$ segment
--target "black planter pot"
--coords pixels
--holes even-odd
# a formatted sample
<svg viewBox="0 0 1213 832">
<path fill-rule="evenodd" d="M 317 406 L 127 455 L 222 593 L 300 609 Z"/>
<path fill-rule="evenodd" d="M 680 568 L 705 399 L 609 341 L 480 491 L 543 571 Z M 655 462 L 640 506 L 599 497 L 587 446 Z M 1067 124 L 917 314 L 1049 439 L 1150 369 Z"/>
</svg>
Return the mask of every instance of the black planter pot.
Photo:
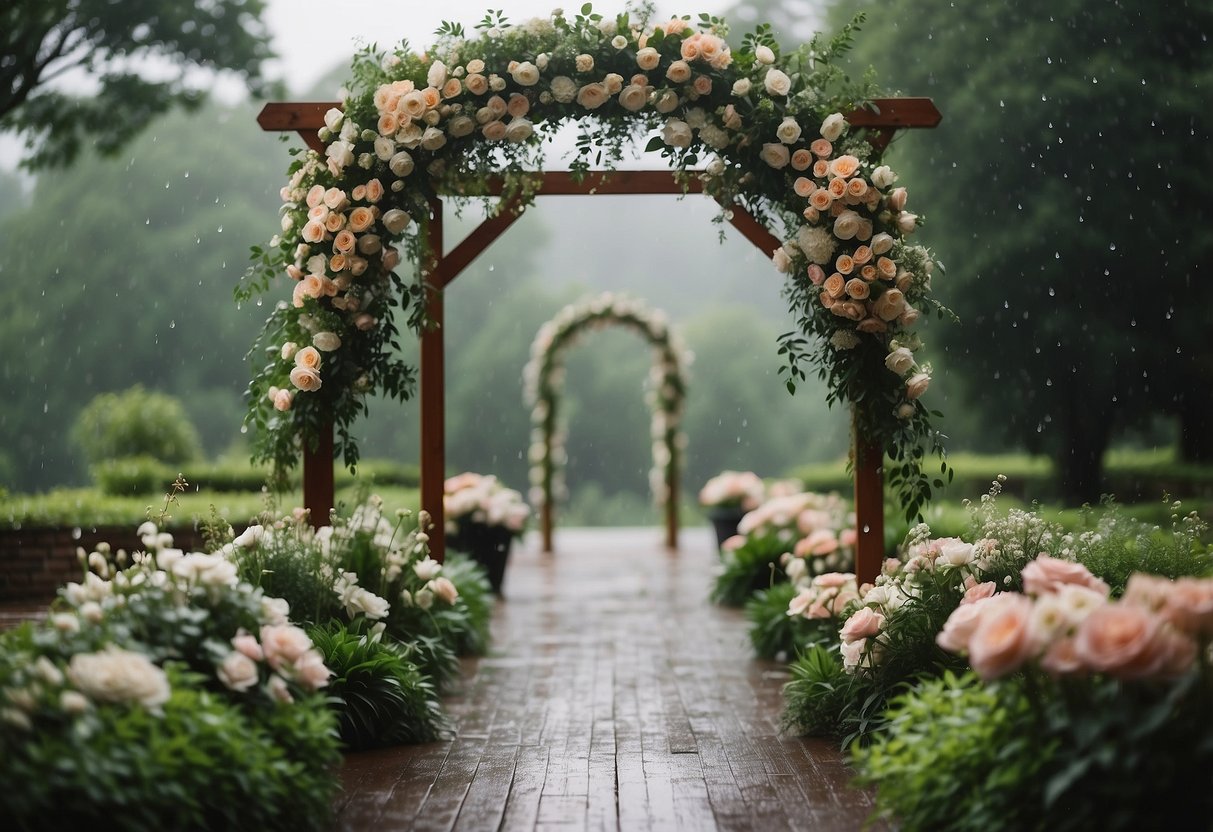
<svg viewBox="0 0 1213 832">
<path fill-rule="evenodd" d="M 746 512 L 736 507 L 711 508 L 708 513 L 708 517 L 714 528 L 717 539 L 718 547 L 722 546 L 725 540 L 737 534 L 737 527 Z"/>
<path fill-rule="evenodd" d="M 450 548 L 466 553 L 475 561 L 485 568 L 493 592 L 500 595 L 506 566 L 514 534 L 506 527 L 473 522 L 461 523 L 459 530 L 456 534 L 448 536 L 447 543 Z"/>
</svg>

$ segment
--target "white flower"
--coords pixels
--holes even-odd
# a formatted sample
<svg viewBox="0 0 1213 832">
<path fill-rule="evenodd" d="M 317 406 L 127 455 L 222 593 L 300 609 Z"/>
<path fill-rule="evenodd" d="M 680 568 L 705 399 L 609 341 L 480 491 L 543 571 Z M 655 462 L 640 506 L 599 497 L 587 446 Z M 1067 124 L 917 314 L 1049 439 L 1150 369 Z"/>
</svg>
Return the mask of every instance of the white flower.
<svg viewBox="0 0 1213 832">
<path fill-rule="evenodd" d="M 759 64 L 768 65 L 773 63 L 775 59 L 775 55 L 771 49 L 764 45 L 759 45 L 755 51 L 755 59 Z"/>
<path fill-rule="evenodd" d="M 414 599 L 416 606 L 423 610 L 427 610 L 431 608 L 433 604 L 434 596 L 431 590 L 422 588 L 416 592 Z"/>
<path fill-rule="evenodd" d="M 799 140 L 802 130 L 798 122 L 793 117 L 785 117 L 777 129 L 776 134 L 777 138 L 784 144 L 792 144 Z"/>
<path fill-rule="evenodd" d="M 888 165 L 880 165 L 872 171 L 871 178 L 873 184 L 879 188 L 886 188 L 890 186 L 897 180 L 897 176 Z"/>
<path fill-rule="evenodd" d="M 752 83 L 750 79 L 743 77 L 734 82 L 732 89 L 733 96 L 743 97 L 749 94 L 752 88 Z"/>
<path fill-rule="evenodd" d="M 344 116 L 343 110 L 337 108 L 331 108 L 324 113 L 324 123 L 327 128 L 335 133 L 340 130 Z"/>
<path fill-rule="evenodd" d="M 730 144 L 730 137 L 727 131 L 713 124 L 709 123 L 701 127 L 699 137 L 704 143 L 716 150 L 722 150 Z M 718 170 L 713 171 L 711 163 L 709 167 L 709 172 L 718 175 L 724 171 L 723 163 L 718 159 L 712 161 L 719 166 Z"/>
<path fill-rule="evenodd" d="M 781 246 L 772 253 L 772 260 L 775 267 L 780 273 L 786 274 L 790 272 L 792 267 L 792 261 L 787 252 L 785 247 Z"/>
<path fill-rule="evenodd" d="M 136 702 L 148 708 L 155 708 L 168 700 L 171 691 L 165 672 L 141 654 L 111 647 L 101 652 L 76 654 L 70 661 L 68 675 L 74 685 L 92 700 L 115 703 Z"/>
<path fill-rule="evenodd" d="M 384 213 L 381 219 L 382 223 L 389 233 L 393 235 L 397 235 L 403 232 L 411 222 L 411 216 L 406 212 L 397 208 L 393 208 Z"/>
<path fill-rule="evenodd" d="M 324 352 L 331 352 L 339 349 L 342 343 L 341 339 L 336 333 L 329 331 L 323 331 L 314 335 L 312 341 L 313 345 L 318 349 Z"/>
<path fill-rule="evenodd" d="M 447 140 L 444 132 L 440 129 L 436 127 L 427 127 L 421 137 L 421 145 L 424 149 L 432 151 L 440 148 L 445 145 Z"/>
<path fill-rule="evenodd" d="M 325 155 L 336 165 L 339 170 L 345 168 L 354 162 L 354 149 L 352 144 L 342 140 L 338 140 L 328 145 L 325 151 Z"/>
<path fill-rule="evenodd" d="M 441 564 L 428 556 L 412 566 L 418 578 L 424 581 L 429 581 L 437 577 L 442 568 Z"/>
<path fill-rule="evenodd" d="M 506 128 L 505 137 L 508 141 L 515 143 L 519 143 L 523 142 L 533 134 L 533 124 L 528 120 L 524 118 L 515 118 L 510 121 Z"/>
<path fill-rule="evenodd" d="M 205 586 L 234 586 L 239 582 L 235 564 L 219 555 L 196 553 L 190 553 L 176 560 L 172 565 L 170 570 L 172 574 L 189 582 Z"/>
<path fill-rule="evenodd" d="M 966 566 L 974 560 L 974 545 L 957 539 L 948 541 L 940 546 L 940 552 L 935 562 L 939 565 L 958 567 Z"/>
<path fill-rule="evenodd" d="M 836 141 L 848 125 L 841 113 L 834 113 L 826 117 L 821 126 L 820 131 L 822 137 L 831 142 Z"/>
<path fill-rule="evenodd" d="M 263 623 L 274 625 L 281 625 L 287 622 L 289 614 L 289 604 L 285 599 L 273 597 L 262 597 L 261 602 L 261 619 Z"/>
<path fill-rule="evenodd" d="M 550 85 L 550 91 L 553 97 L 557 102 L 566 104 L 572 102 L 576 98 L 578 87 L 575 81 L 569 77 L 561 75 L 553 78 Z"/>
<path fill-rule="evenodd" d="M 790 92 L 791 86 L 791 80 L 787 74 L 775 68 L 771 68 L 767 72 L 764 78 L 764 87 L 770 95 L 785 96 Z"/>
<path fill-rule="evenodd" d="M 346 603 L 347 610 L 351 615 L 362 613 L 369 619 L 376 620 L 384 618 L 389 614 L 390 606 L 386 600 L 364 588 L 358 586 L 350 595 Z"/>
<path fill-rule="evenodd" d="M 903 376 L 913 368 L 915 362 L 914 361 L 913 353 L 906 347 L 899 347 L 888 354 L 885 360 L 885 364 L 888 369 L 899 376 Z"/>
<path fill-rule="evenodd" d="M 623 50 L 628 44 L 627 38 L 622 35 L 617 35 L 611 39 L 611 46 L 617 50 Z"/>
<path fill-rule="evenodd" d="M 59 703 L 60 709 L 65 713 L 71 715 L 78 715 L 83 713 L 88 710 L 90 706 L 90 702 L 84 695 L 77 691 L 68 689 L 61 692 Z"/>
<path fill-rule="evenodd" d="M 675 118 L 668 120 L 662 130 L 663 141 L 668 145 L 675 147 L 684 148 L 691 144 L 693 136 L 690 126 L 684 121 Z"/>
<path fill-rule="evenodd" d="M 389 167 L 394 174 L 399 177 L 404 177 L 409 175 L 414 169 L 414 162 L 411 156 L 408 152 L 402 150 L 394 154 L 389 161 Z"/>
<path fill-rule="evenodd" d="M 797 233 L 797 244 L 801 250 L 811 262 L 824 265 L 830 262 L 837 245 L 836 239 L 829 231 L 821 227 L 809 226 L 803 226 Z"/>
<path fill-rule="evenodd" d="M 430 87 L 441 88 L 447 79 L 447 66 L 441 61 L 435 61 L 428 70 L 427 77 L 427 82 Z"/>
<path fill-rule="evenodd" d="M 830 339 L 830 343 L 837 349 L 842 350 L 848 350 L 858 346 L 861 341 L 859 337 L 854 331 L 847 329 L 835 330 Z"/>
</svg>

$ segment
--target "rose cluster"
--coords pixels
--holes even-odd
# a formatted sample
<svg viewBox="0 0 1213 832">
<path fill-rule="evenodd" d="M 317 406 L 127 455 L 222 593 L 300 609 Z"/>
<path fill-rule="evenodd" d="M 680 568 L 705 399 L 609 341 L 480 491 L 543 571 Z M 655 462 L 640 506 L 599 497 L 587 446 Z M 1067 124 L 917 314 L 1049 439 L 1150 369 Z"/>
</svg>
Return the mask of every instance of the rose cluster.
<svg viewBox="0 0 1213 832">
<path fill-rule="evenodd" d="M 1213 637 L 1213 579 L 1185 578 L 1174 580 L 1139 573 L 1132 575 L 1120 600 L 1109 599 L 1107 586 L 1081 565 L 1043 555 L 1028 564 L 1023 573 L 1025 593 L 1003 593 L 967 600 L 951 615 L 936 640 L 946 650 L 967 655 L 972 668 L 985 680 L 998 678 L 1032 663 L 1054 676 L 1101 674 L 1123 680 L 1176 678 L 1192 667 L 1200 651 Z"/>
<path fill-rule="evenodd" d="M 738 535 L 725 541 L 722 548 L 727 552 L 735 550 L 753 538 L 773 538 L 787 549 L 780 563 L 791 581 L 802 586 L 814 575 L 853 568 L 855 547 L 857 539 L 854 515 L 847 502 L 837 495 L 803 492 L 797 482 L 797 489 L 789 494 L 774 486 L 768 490 L 768 499 L 752 511 L 744 515 L 738 526 Z"/>
<path fill-rule="evenodd" d="M 765 497 L 766 487 L 762 479 L 752 472 L 725 471 L 708 480 L 699 492 L 698 499 L 700 505 L 708 508 L 735 507 L 747 512 L 754 510 L 761 504 Z"/>
<path fill-rule="evenodd" d="M 461 525 L 472 523 L 507 528 L 513 535 L 522 534 L 531 513 L 530 507 L 524 502 L 520 493 L 501 484 L 496 477 L 466 472 L 445 480 L 443 500 L 448 534 L 459 534 Z"/>
</svg>

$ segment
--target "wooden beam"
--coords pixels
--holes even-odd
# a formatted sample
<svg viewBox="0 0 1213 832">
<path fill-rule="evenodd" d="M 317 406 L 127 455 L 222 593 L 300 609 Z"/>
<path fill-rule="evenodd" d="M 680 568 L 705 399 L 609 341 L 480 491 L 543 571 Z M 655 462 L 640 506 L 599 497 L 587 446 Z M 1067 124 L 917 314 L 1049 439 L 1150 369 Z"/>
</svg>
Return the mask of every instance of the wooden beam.
<svg viewBox="0 0 1213 832">
<path fill-rule="evenodd" d="M 442 291 L 435 278 L 443 259 L 443 207 L 440 199 L 435 198 L 430 201 L 430 216 L 425 223 L 423 231 L 428 251 L 423 277 L 429 285 L 424 296 L 431 325 L 420 337 L 420 397 L 421 507 L 430 514 L 434 527 L 430 532 L 431 557 L 442 563 L 445 556 L 445 520 L 443 499 L 445 474 L 445 399 L 444 312 Z"/>
<path fill-rule="evenodd" d="M 335 501 L 334 468 L 334 442 L 333 427 L 331 422 L 320 426 L 315 448 L 305 439 L 303 443 L 303 506 L 310 510 L 309 519 L 313 528 L 319 528 L 329 524 L 331 511 Z"/>
<path fill-rule="evenodd" d="M 498 238 L 521 216 L 525 209 L 520 205 L 521 199 L 512 198 L 499 208 L 498 214 L 484 221 L 438 263 L 433 274 L 434 284 L 445 289 L 467 266 Z"/>
<path fill-rule="evenodd" d="M 856 565 L 857 583 L 873 583 L 880 572 L 884 557 L 883 446 L 860 439 L 855 423 L 852 432 L 854 460 L 854 487 L 857 530 Z"/>
</svg>

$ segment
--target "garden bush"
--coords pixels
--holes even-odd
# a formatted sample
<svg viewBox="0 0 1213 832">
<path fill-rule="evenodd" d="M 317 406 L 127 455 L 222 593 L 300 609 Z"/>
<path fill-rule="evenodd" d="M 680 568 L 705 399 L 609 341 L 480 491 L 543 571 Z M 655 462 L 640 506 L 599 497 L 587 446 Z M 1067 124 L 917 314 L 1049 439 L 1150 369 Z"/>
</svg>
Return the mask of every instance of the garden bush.
<svg viewBox="0 0 1213 832">
<path fill-rule="evenodd" d="M 182 465 L 201 457 L 201 442 L 197 431 L 180 401 L 167 394 L 146 390 L 138 385 L 120 393 L 102 393 L 89 402 L 77 417 L 71 432 L 71 438 L 92 465 L 108 460 L 147 455 L 168 465 Z"/>
<path fill-rule="evenodd" d="M 101 461 L 90 466 L 90 474 L 100 493 L 109 496 L 139 496 L 163 493 L 174 480 L 177 474 L 172 467 L 150 456 L 143 455 Z"/>
</svg>

